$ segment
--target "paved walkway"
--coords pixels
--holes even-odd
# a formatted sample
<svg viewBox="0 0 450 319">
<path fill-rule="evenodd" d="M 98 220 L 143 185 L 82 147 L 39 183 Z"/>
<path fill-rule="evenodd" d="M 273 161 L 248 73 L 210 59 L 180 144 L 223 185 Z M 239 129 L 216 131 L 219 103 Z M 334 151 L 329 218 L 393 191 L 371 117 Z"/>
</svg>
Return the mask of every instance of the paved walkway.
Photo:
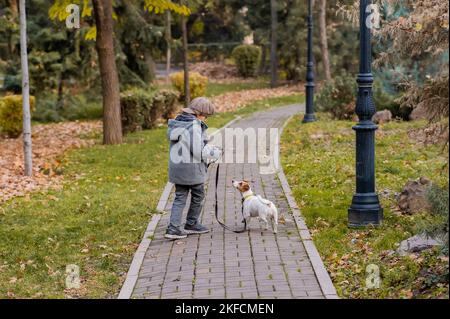
<svg viewBox="0 0 450 319">
<path fill-rule="evenodd" d="M 120 297 L 143 298 L 312 298 L 335 298 L 335 291 L 311 240 L 304 224 L 285 180 L 280 179 L 280 173 L 262 174 L 257 164 L 221 164 L 218 189 L 220 218 L 228 225 L 241 229 L 241 196 L 231 185 L 231 179 L 245 179 L 250 181 L 254 192 L 274 202 L 277 206 L 281 215 L 285 216 L 286 222 L 279 225 L 277 236 L 270 230 L 263 230 L 256 219 L 252 219 L 249 232 L 237 234 L 225 230 L 214 220 L 215 168 L 209 170 L 205 206 L 201 217 L 202 223 L 212 228 L 212 232 L 208 234 L 190 236 L 186 239 L 177 241 L 167 241 L 163 237 L 169 218 L 169 213 L 165 213 L 150 223 L 148 233 L 154 235 L 144 239 L 147 244 L 142 244 L 136 255 L 142 254 L 142 258 L 134 261 Z M 251 128 L 281 128 L 290 116 L 303 110 L 303 105 L 293 105 L 264 112 L 256 113 L 251 117 L 236 122 L 230 127 Z M 165 203 L 164 212 L 170 212 L 173 197 L 173 192 Z M 226 153 L 234 150 L 225 148 Z"/>
</svg>

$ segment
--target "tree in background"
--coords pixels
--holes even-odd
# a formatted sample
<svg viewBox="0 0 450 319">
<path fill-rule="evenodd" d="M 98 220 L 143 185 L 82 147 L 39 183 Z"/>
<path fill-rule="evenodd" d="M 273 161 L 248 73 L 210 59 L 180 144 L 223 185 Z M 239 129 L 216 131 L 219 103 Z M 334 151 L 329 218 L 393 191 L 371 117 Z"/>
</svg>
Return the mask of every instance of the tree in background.
<svg viewBox="0 0 450 319">
<path fill-rule="evenodd" d="M 100 72 L 102 83 L 103 107 L 103 144 L 118 144 L 122 143 L 122 129 L 120 109 L 120 90 L 119 79 L 117 71 L 115 54 L 113 36 L 113 12 L 111 0 L 93 0 L 93 6 L 97 32 L 96 41 L 96 47 L 98 55 Z"/>
<path fill-rule="evenodd" d="M 172 52 L 171 47 L 172 49 L 172 42 L 171 21 L 171 15 L 170 11 L 166 11 L 165 16 L 165 39 L 167 47 L 166 52 L 166 84 L 170 84 L 170 74 L 171 66 Z"/>
<path fill-rule="evenodd" d="M 122 142 L 122 135 L 120 109 L 120 92 L 119 75 L 117 70 L 114 41 L 113 37 L 114 31 L 113 17 L 117 18 L 117 13 L 113 9 L 112 0 L 92 0 L 95 20 L 95 27 L 91 28 L 86 37 L 91 37 L 95 36 L 102 86 L 103 108 L 103 140 L 104 144 L 118 144 Z M 144 0 L 144 9 L 150 12 L 159 13 L 163 13 L 167 10 L 175 12 L 181 15 L 189 15 L 190 11 L 186 6 L 175 4 L 167 0 Z M 66 10 L 67 6 L 75 2 L 80 5 L 80 0 L 76 1 L 66 0 L 56 0 L 49 12 L 50 16 L 54 19 L 58 18 L 59 20 L 63 21 L 67 18 L 68 14 Z M 88 1 L 83 1 L 83 16 L 90 16 L 92 11 Z"/>
<path fill-rule="evenodd" d="M 287 5 L 282 6 L 282 8 L 279 12 L 280 21 L 279 28 L 279 41 L 280 45 L 279 58 L 279 66 L 285 72 L 287 80 L 294 82 L 302 81 L 305 77 L 307 37 L 307 27 L 306 23 L 307 9 L 307 1 L 301 0 L 293 0 Z"/>
<path fill-rule="evenodd" d="M 270 45 L 271 41 L 270 37 L 271 33 L 270 31 L 271 21 L 271 2 L 264 0 L 230 0 L 229 4 L 232 8 L 234 12 L 245 12 L 243 15 L 243 22 L 247 25 L 248 33 L 253 30 L 254 36 L 254 43 L 262 48 L 262 55 L 260 72 L 265 74 L 268 69 L 267 57 L 271 55 L 266 52 L 270 51 Z M 280 0 L 278 0 L 279 7 L 283 6 Z M 280 37 L 281 30 L 279 28 L 277 34 Z M 282 21 L 281 16 L 278 20 Z"/>
<path fill-rule="evenodd" d="M 20 47 L 21 55 L 22 77 L 22 92 L 23 114 L 23 136 L 24 158 L 24 172 L 26 176 L 32 176 L 32 151 L 31 128 L 30 98 L 29 85 L 28 57 L 27 48 L 27 31 L 26 8 L 25 0 L 20 0 L 19 4 L 20 14 Z"/>
<path fill-rule="evenodd" d="M 188 37 L 187 22 L 187 18 L 184 16 L 182 16 L 181 19 L 182 32 L 183 54 L 183 58 L 184 80 L 184 101 L 186 106 L 188 106 L 190 102 L 190 93 L 189 74 L 189 70 L 188 49 Z"/>
<path fill-rule="evenodd" d="M 402 107 L 417 108 L 423 109 L 427 118 L 432 122 L 437 122 L 449 117 L 448 66 L 448 45 L 449 27 L 448 18 L 449 5 L 447 1 L 435 0 L 424 0 L 412 1 L 391 0 L 387 1 L 378 1 L 382 15 L 382 21 L 380 30 L 374 29 L 374 36 L 377 41 L 375 48 L 375 66 L 381 71 L 394 73 L 396 75 L 392 80 L 397 87 L 403 92 L 398 100 Z M 343 13 L 346 18 L 355 21 L 359 10 L 359 1 L 354 1 L 350 4 L 340 6 L 339 11 Z M 443 123 L 443 131 L 448 131 L 448 121 Z"/>
<path fill-rule="evenodd" d="M 270 56 L 271 66 L 271 88 L 276 87 L 278 82 L 278 69 L 277 46 L 278 40 L 277 33 L 277 26 L 278 22 L 277 13 L 277 0 L 270 0 L 271 12 L 271 42 L 270 40 L 271 46 L 271 52 Z"/>
<path fill-rule="evenodd" d="M 322 60 L 323 70 L 324 76 L 327 81 L 331 80 L 331 74 L 329 58 L 327 31 L 326 15 L 327 13 L 327 0 L 319 0 L 319 18 L 320 44 L 322 56 Z"/>
<path fill-rule="evenodd" d="M 387 18 L 378 34 L 382 41 L 388 42 L 389 46 L 386 52 L 380 53 L 376 63 L 381 66 L 392 67 L 412 60 L 422 72 L 414 73 L 410 71 L 403 74 L 401 84 L 405 91 L 401 103 L 408 106 L 427 110 L 427 116 L 430 121 L 436 122 L 449 116 L 449 102 L 448 87 L 449 79 L 448 68 L 449 26 L 448 19 L 449 5 L 448 1 L 430 0 L 408 1 L 390 0 L 388 6 L 406 6 L 407 14 L 391 18 Z"/>
</svg>

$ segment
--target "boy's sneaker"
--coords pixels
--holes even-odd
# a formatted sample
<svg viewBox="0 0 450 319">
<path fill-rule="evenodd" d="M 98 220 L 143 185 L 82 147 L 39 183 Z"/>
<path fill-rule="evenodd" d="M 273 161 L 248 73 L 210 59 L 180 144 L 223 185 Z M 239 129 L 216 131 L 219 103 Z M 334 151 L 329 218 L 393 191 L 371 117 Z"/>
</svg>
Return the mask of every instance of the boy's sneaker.
<svg viewBox="0 0 450 319">
<path fill-rule="evenodd" d="M 187 238 L 187 232 L 180 230 L 175 230 L 177 231 L 171 230 L 167 230 L 165 235 L 163 236 L 167 239 L 169 239 L 174 240 Z"/>
<path fill-rule="evenodd" d="M 200 224 L 190 225 L 186 224 L 184 228 L 185 232 L 189 234 L 202 234 L 210 232 L 210 229 Z"/>
</svg>

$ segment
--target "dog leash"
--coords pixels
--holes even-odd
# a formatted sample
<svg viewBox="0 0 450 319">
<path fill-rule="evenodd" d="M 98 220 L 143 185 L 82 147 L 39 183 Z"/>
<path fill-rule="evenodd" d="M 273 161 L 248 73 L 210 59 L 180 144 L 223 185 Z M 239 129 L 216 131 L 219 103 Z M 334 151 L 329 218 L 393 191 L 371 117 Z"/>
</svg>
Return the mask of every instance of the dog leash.
<svg viewBox="0 0 450 319">
<path fill-rule="evenodd" d="M 247 224 L 246 220 L 243 215 L 243 209 L 244 197 L 242 200 L 242 211 L 241 211 L 243 219 L 244 227 L 242 230 L 236 230 L 229 227 L 219 220 L 218 215 L 218 185 L 220 168 L 220 164 L 217 164 L 216 172 L 215 187 L 215 217 L 218 223 L 225 229 L 235 233 L 242 233 L 246 231 L 247 229 Z"/>
</svg>

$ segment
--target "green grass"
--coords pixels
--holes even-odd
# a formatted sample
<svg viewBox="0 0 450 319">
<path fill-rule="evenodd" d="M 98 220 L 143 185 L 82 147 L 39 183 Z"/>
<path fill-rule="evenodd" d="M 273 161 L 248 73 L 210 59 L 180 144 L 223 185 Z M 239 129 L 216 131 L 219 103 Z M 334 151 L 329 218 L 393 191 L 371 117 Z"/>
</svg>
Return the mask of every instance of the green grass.
<svg viewBox="0 0 450 319">
<path fill-rule="evenodd" d="M 141 239 L 151 215 L 155 213 L 155 208 L 167 179 L 168 144 L 166 140 L 166 128 L 157 129 L 129 135 L 122 146 L 96 146 L 89 148 L 70 151 L 63 158 L 65 181 L 62 189 L 33 193 L 27 198 L 15 198 L 0 207 L 0 298 L 63 298 L 67 297 L 100 298 L 115 297 L 118 293 L 134 253 Z M 219 128 L 238 115 L 245 116 L 255 111 L 302 101 L 304 96 L 295 95 L 282 98 L 270 99 L 254 103 L 233 113 L 219 114 L 209 119 L 209 126 Z M 65 269 L 70 263 L 80 266 L 82 285 L 81 290 L 65 291 Z"/>
<path fill-rule="evenodd" d="M 419 262 L 408 257 L 402 258 L 394 256 L 384 257 L 383 252 L 397 249 L 396 243 L 415 234 L 417 230 L 417 224 L 423 220 L 431 218 L 429 214 L 421 214 L 413 216 L 400 216 L 392 212 L 396 195 L 408 180 L 426 176 L 441 184 L 445 183 L 449 172 L 442 169 L 447 159 L 442 152 L 442 146 L 433 145 L 425 146 L 409 139 L 407 131 L 413 129 L 425 126 L 424 122 L 411 122 L 391 123 L 382 125 L 377 133 L 376 164 L 376 173 L 378 191 L 386 193 L 381 198 L 385 213 L 385 221 L 382 227 L 360 230 L 350 230 L 347 226 L 347 210 L 350 205 L 355 185 L 355 168 L 354 151 L 355 135 L 351 128 L 353 123 L 346 121 L 334 121 L 324 114 L 319 114 L 319 122 L 303 125 L 299 116 L 294 117 L 284 132 L 281 145 L 283 166 L 297 202 L 301 207 L 302 213 L 313 235 L 314 241 L 329 271 L 340 297 L 367 298 L 443 296 L 448 295 L 448 277 L 446 285 L 433 287 L 421 292 L 423 279 L 420 272 L 432 266 L 444 267 L 446 261 L 441 261 L 438 252 L 431 252 L 423 255 Z M 382 284 L 381 289 L 365 289 L 366 266 L 372 263 L 377 265 L 381 268 Z"/>
<path fill-rule="evenodd" d="M 229 92 L 234 92 L 246 90 L 259 89 L 269 88 L 269 83 L 265 81 L 258 80 L 254 82 L 232 83 L 208 83 L 206 94 L 207 97 L 211 97 L 223 94 Z"/>
<path fill-rule="evenodd" d="M 269 82 L 262 78 L 257 78 L 254 82 L 220 83 L 208 82 L 205 95 L 208 97 L 212 97 L 216 96 L 230 92 L 234 92 L 246 90 L 258 89 L 269 88 Z M 162 84 L 158 88 L 172 89 L 172 85 Z"/>
</svg>

